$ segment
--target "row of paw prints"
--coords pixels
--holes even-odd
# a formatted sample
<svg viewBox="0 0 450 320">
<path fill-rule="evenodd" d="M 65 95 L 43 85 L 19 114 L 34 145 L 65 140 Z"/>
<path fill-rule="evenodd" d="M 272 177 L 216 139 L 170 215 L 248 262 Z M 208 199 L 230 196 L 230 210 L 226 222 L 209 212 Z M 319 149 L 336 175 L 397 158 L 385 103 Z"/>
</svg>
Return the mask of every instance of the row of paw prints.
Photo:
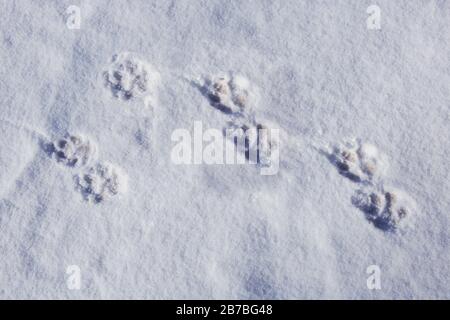
<svg viewBox="0 0 450 320">
<path fill-rule="evenodd" d="M 258 154 L 258 165 L 269 165 L 271 152 L 279 147 L 277 141 L 271 138 L 267 129 L 278 127 L 269 121 L 257 121 L 254 109 L 259 99 L 259 89 L 243 76 L 238 74 L 224 73 L 224 74 L 212 77 L 205 77 L 199 81 L 195 80 L 190 81 L 208 100 L 210 105 L 228 117 L 223 129 L 233 131 L 237 134 L 233 135 L 238 141 L 240 138 L 245 139 L 245 147 L 241 151 L 247 157 L 251 154 Z M 160 75 L 150 63 L 131 53 L 126 52 L 114 55 L 110 66 L 103 74 L 104 86 L 111 92 L 112 96 L 123 101 L 142 99 L 146 106 L 157 102 L 157 89 L 160 79 Z"/>
<path fill-rule="evenodd" d="M 98 204 L 121 193 L 125 193 L 127 189 L 127 174 L 117 165 L 107 162 L 97 161 L 98 151 L 94 141 L 83 135 L 73 135 L 69 133 L 55 141 L 46 143 L 44 149 L 48 155 L 62 165 L 73 168 L 75 172 L 74 179 L 75 189 L 79 191 L 87 202 Z M 126 52 L 113 56 L 110 65 L 102 74 L 105 88 L 117 99 L 124 101 L 135 99 L 142 99 L 146 104 L 150 104 L 156 96 L 156 89 L 159 79 L 159 75 L 152 66 L 132 53 Z"/>
<path fill-rule="evenodd" d="M 109 198 L 126 191 L 127 187 L 127 174 L 116 165 L 105 162 L 98 162 L 94 164 L 97 154 L 97 148 L 92 140 L 82 135 L 67 134 L 66 136 L 45 144 L 45 151 L 59 163 L 77 170 L 74 179 L 76 188 L 87 202 L 100 203 Z M 259 129 L 268 129 L 269 123 L 265 124 L 257 123 L 249 103 L 256 103 L 256 88 L 243 76 L 226 74 L 213 78 L 204 78 L 201 84 L 195 81 L 191 81 L 208 99 L 211 106 L 231 116 L 224 129 L 234 129 L 245 135 L 252 128 L 258 129 L 253 131 L 254 136 L 246 136 L 245 150 L 238 150 L 248 155 L 252 149 L 262 145 L 272 148 L 278 147 L 274 141 L 270 141 L 264 130 Z M 114 98 L 124 102 L 141 99 L 146 106 L 152 105 L 157 99 L 157 90 L 160 79 L 160 74 L 150 63 L 142 59 L 138 55 L 128 52 L 123 52 L 112 57 L 110 65 L 103 71 L 102 76 L 104 88 L 109 91 Z M 259 147 L 259 164 L 264 165 L 268 158 L 268 149 Z"/>
<path fill-rule="evenodd" d="M 381 153 L 374 145 L 362 142 L 357 139 L 352 139 L 330 147 L 321 148 L 321 151 L 337 169 L 340 174 L 357 184 L 357 189 L 351 200 L 352 204 L 364 213 L 366 218 L 378 228 L 385 231 L 395 231 L 410 217 L 416 206 L 414 200 L 405 192 L 391 186 L 386 186 L 384 179 L 388 168 L 388 161 L 387 156 Z M 239 75 L 226 74 L 206 79 L 197 86 L 209 101 L 210 105 L 221 112 L 230 116 L 227 126 L 233 128 L 241 128 L 245 130 L 253 127 L 257 129 L 264 128 L 277 128 L 278 126 L 270 122 L 261 123 L 256 120 L 255 109 L 259 96 L 258 89 L 245 78 Z M 250 142 L 249 147 L 253 145 L 262 149 L 262 164 L 265 165 L 264 159 L 271 159 L 263 156 L 270 155 L 274 148 L 279 148 L 278 141 L 271 141 L 270 138 L 264 137 L 266 143 L 256 145 Z M 250 141 L 262 140 L 258 137 L 248 137 Z"/>
<path fill-rule="evenodd" d="M 357 188 L 351 200 L 352 204 L 363 212 L 365 216 L 373 225 L 382 230 L 389 231 L 395 231 L 410 218 L 412 212 L 416 211 L 416 206 L 414 200 L 405 192 L 395 187 L 386 185 L 385 180 L 389 165 L 387 156 L 379 151 L 375 146 L 369 143 L 364 143 L 357 139 L 353 139 L 322 150 L 329 160 L 336 168 L 341 175 L 347 178 L 356 184 Z"/>
<path fill-rule="evenodd" d="M 369 221 L 382 230 L 396 230 L 411 214 L 415 209 L 415 203 L 406 193 L 392 187 L 385 186 L 384 179 L 388 166 L 387 157 L 379 152 L 375 146 L 354 139 L 321 150 L 342 176 L 348 178 L 358 186 L 351 201 L 354 206 L 361 210 Z M 237 130 L 245 135 L 245 149 L 240 151 L 247 155 L 255 147 L 259 155 L 258 165 L 267 165 L 272 152 L 279 147 L 280 140 L 272 140 L 269 135 L 260 136 L 268 131 L 258 129 L 279 129 L 279 125 L 267 120 L 259 121 L 256 110 L 260 97 L 260 89 L 241 74 L 224 73 L 219 75 L 192 80 L 191 83 L 207 100 L 210 106 L 225 116 L 224 130 Z M 96 153 L 96 147 L 84 136 L 68 136 L 50 144 L 50 152 L 57 161 L 69 166 L 84 168 L 75 178 L 76 187 L 88 202 L 100 203 L 105 199 L 125 191 L 127 178 L 125 173 L 117 166 L 107 163 L 98 163 L 94 165 L 87 165 Z M 104 86 L 115 98 L 125 101 L 140 99 L 147 105 L 154 103 L 157 97 L 157 91 L 160 75 L 150 63 L 129 52 L 113 55 L 111 63 L 103 73 Z"/>
<path fill-rule="evenodd" d="M 107 162 L 97 161 L 98 150 L 96 146 L 89 138 L 79 135 L 71 135 L 70 134 L 53 142 L 46 144 L 45 148 L 48 155 L 62 165 L 73 168 L 75 172 L 74 179 L 75 187 L 82 195 L 85 200 L 92 203 L 100 203 L 109 198 L 118 194 L 126 192 L 127 187 L 127 175 L 117 166 Z"/>
</svg>

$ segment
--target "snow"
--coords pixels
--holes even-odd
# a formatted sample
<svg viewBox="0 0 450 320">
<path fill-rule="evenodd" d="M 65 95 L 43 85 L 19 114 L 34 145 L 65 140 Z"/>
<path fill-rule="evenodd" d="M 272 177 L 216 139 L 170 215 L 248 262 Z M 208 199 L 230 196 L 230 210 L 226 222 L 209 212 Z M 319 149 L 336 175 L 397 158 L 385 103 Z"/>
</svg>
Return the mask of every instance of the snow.
<svg viewBox="0 0 450 320">
<path fill-rule="evenodd" d="M 367 29 L 369 1 L 191 1 L 21 0 L 0 2 L 0 222 L 0 298 L 57 298 L 254 299 L 336 298 L 355 299 L 450 298 L 450 160 L 450 109 L 449 18 L 450 2 L 379 1 L 381 30 Z M 279 169 L 276 174 L 261 175 L 261 164 L 245 165 L 173 164 L 171 134 L 178 129 L 193 130 L 195 120 L 203 123 L 203 129 L 224 130 L 230 123 L 253 128 L 278 126 L 281 130 Z M 393 230 L 376 227 L 354 200 L 357 195 L 390 191 L 398 192 L 400 205 L 408 207 L 408 215 Z M 201 85 L 220 75 L 229 75 L 233 85 L 250 97 L 248 112 L 235 108 L 228 114 L 210 102 Z M 346 146 L 345 141 L 358 141 L 361 163 L 381 165 L 379 175 L 363 174 L 360 179 L 349 179 L 338 164 L 332 156 L 335 145 Z M 95 158 L 73 166 L 61 161 L 45 147 L 70 135 L 82 137 L 95 147 Z M 105 73 L 121 67 L 119 60 L 137 62 L 138 69 L 126 70 L 124 83 L 105 81 Z M 381 290 L 368 290 L 368 267 L 379 265 Z M 67 27 L 69 5 L 80 7 L 81 29 Z M 80 270 L 81 287 L 75 290 L 67 286 L 68 270 Z M 76 185 L 86 173 L 98 180 Z M 105 196 L 95 201 L 102 189 Z"/>
</svg>

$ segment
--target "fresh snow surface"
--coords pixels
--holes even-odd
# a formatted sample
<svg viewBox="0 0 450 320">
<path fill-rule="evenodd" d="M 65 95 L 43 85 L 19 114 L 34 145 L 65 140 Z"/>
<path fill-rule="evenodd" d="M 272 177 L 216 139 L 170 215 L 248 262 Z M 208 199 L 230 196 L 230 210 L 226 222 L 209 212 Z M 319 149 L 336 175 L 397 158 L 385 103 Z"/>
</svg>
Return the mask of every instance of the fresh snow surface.
<svg viewBox="0 0 450 320">
<path fill-rule="evenodd" d="M 376 299 L 450 298 L 450 1 L 303 1 L 297 0 L 209 1 L 0 0 L 0 299 L 163 298 L 279 299 L 314 298 Z M 269 146 L 280 151 L 279 169 L 276 174 L 261 174 L 267 160 L 245 165 L 175 164 L 172 158 L 172 133 L 179 128 L 193 132 L 195 122 L 206 129 L 279 127 L 281 140 Z M 380 7 L 380 29 L 367 28 L 373 5 Z M 77 30 L 73 10 L 72 4 L 80 9 L 81 22 Z M 256 134 L 249 143 L 264 139 Z"/>
</svg>

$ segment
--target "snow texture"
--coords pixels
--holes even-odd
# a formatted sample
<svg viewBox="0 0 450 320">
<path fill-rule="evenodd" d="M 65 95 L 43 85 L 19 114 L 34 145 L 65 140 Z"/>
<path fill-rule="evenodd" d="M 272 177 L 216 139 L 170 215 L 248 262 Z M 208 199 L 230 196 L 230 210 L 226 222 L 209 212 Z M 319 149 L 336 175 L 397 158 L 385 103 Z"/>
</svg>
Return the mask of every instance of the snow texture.
<svg viewBox="0 0 450 320">
<path fill-rule="evenodd" d="M 5 0 L 0 1 L 0 226 L 0 299 L 107 299 L 111 298 L 184 299 L 212 298 L 225 299 L 385 299 L 450 298 L 450 85 L 450 1 L 316 1 L 304 0 L 211 1 Z M 201 121 L 204 129 L 280 127 L 282 134 L 281 144 L 268 141 L 265 145 L 280 152 L 279 172 L 273 175 L 262 176 L 257 168 L 265 163 L 237 165 L 177 165 L 171 162 L 171 133 L 180 128 L 191 130 L 195 121 Z M 379 265 L 381 290 L 368 289 L 368 266 Z M 368 28 L 368 6 L 380 7 L 380 29 Z M 73 28 L 73 10 L 66 11 L 72 4 L 80 9 L 80 29 Z M 80 270 L 80 289 L 69 286 L 73 270 Z"/>
</svg>

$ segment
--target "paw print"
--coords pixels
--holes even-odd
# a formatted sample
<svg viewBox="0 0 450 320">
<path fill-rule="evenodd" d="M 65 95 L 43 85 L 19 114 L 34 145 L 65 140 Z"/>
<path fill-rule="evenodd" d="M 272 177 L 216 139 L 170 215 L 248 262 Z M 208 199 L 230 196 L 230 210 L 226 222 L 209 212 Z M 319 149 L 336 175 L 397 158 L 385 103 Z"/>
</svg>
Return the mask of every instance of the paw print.
<svg viewBox="0 0 450 320">
<path fill-rule="evenodd" d="M 47 150 L 52 157 L 58 162 L 70 167 L 80 167 L 85 165 L 91 161 L 94 157 L 96 152 L 96 148 L 94 144 L 87 138 L 83 136 L 79 135 L 72 135 L 68 134 L 63 138 L 51 143 L 47 146 Z"/>
<path fill-rule="evenodd" d="M 89 170 L 76 176 L 77 189 L 81 192 L 85 200 L 94 203 L 99 203 L 110 197 L 114 196 L 125 191 L 126 189 L 126 175 L 117 167 L 108 163 L 99 163 L 88 169 Z"/>
<path fill-rule="evenodd" d="M 224 131 L 225 136 L 234 142 L 239 152 L 243 153 L 250 162 L 263 166 L 270 166 L 272 155 L 278 154 L 279 142 L 279 135 L 275 134 L 273 129 L 279 128 L 268 122 L 260 122 L 255 120 L 254 107 L 258 102 L 259 92 L 258 88 L 242 75 L 229 73 L 223 75 L 206 78 L 201 84 L 193 83 L 208 100 L 210 105 L 224 114 L 229 116 L 228 120 L 225 122 Z"/>
<path fill-rule="evenodd" d="M 114 55 L 110 66 L 103 74 L 105 88 L 109 89 L 114 97 L 125 101 L 138 98 L 142 98 L 145 100 L 154 98 L 156 92 L 156 86 L 159 79 L 159 74 L 149 63 L 142 60 L 132 53 L 126 52 L 120 54 Z"/>
<path fill-rule="evenodd" d="M 340 174 L 359 185 L 359 189 L 352 198 L 353 205 L 364 212 L 366 218 L 378 228 L 387 231 L 395 231 L 405 219 L 409 217 L 413 211 L 413 200 L 406 194 L 396 189 L 383 187 L 385 175 L 388 165 L 387 157 L 379 151 L 374 145 L 367 143 L 363 143 L 357 139 L 353 139 L 333 147 L 331 152 L 326 153 L 329 160 L 337 169 Z"/>
<path fill-rule="evenodd" d="M 370 182 L 384 174 L 388 165 L 385 156 L 379 152 L 377 148 L 373 145 L 368 143 L 362 143 L 356 140 L 353 140 L 340 144 L 334 147 L 332 152 L 328 155 L 329 159 L 335 166 L 338 170 L 340 174 L 355 182 Z"/>
<path fill-rule="evenodd" d="M 45 152 L 58 162 L 63 164 L 67 167 L 71 167 L 75 172 L 74 178 L 76 187 L 82 194 L 84 199 L 89 202 L 96 203 L 101 203 L 106 199 L 126 191 L 127 183 L 127 179 L 126 175 L 121 169 L 114 165 L 107 163 L 98 163 L 91 165 L 96 153 L 96 149 L 93 142 L 89 139 L 80 135 L 68 135 L 65 137 L 43 146 Z"/>
<path fill-rule="evenodd" d="M 234 75 L 226 74 L 223 75 L 205 79 L 203 85 L 200 85 L 200 89 L 204 95 L 208 98 L 211 105 L 226 114 L 251 113 L 251 105 L 255 105 L 257 101 L 258 89 L 250 83 L 248 79 L 241 75 Z"/>
<path fill-rule="evenodd" d="M 373 223 L 377 227 L 383 230 L 395 230 L 405 219 L 409 217 L 413 207 L 411 199 L 405 194 L 400 191 L 391 188 L 387 190 L 382 189 L 369 191 L 361 190 L 357 191 L 355 195 L 352 199 L 354 205 L 365 213 L 367 219 Z"/>
</svg>

